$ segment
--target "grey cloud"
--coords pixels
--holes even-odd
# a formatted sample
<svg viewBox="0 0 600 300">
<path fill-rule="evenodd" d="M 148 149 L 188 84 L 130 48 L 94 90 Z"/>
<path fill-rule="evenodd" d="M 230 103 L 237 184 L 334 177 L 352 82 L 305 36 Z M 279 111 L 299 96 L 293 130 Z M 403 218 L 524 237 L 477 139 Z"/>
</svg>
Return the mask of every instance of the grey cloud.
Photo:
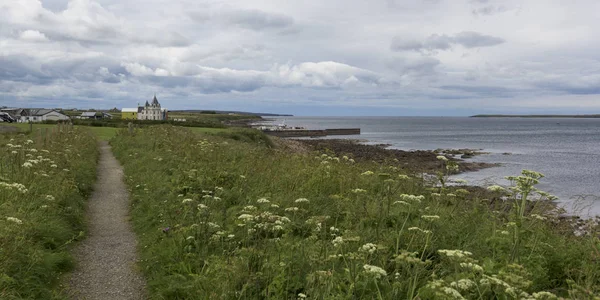
<svg viewBox="0 0 600 300">
<path fill-rule="evenodd" d="M 431 57 L 419 57 L 415 59 L 399 58 L 395 59 L 387 63 L 387 66 L 397 72 L 404 75 L 414 75 L 418 76 L 431 75 L 436 73 L 436 68 L 442 63 L 438 59 Z"/>
<path fill-rule="evenodd" d="M 434 51 L 447 50 L 451 48 L 455 45 L 460 45 L 466 48 L 487 47 L 493 46 L 504 43 L 504 39 L 483 34 L 471 31 L 463 31 L 452 36 L 433 34 L 421 41 L 410 39 L 406 39 L 402 37 L 395 37 L 392 41 L 390 49 L 396 51 Z"/>
<path fill-rule="evenodd" d="M 284 29 L 288 31 L 294 24 L 294 18 L 287 15 L 267 12 L 259 10 L 224 9 L 213 11 L 194 11 L 189 13 L 190 17 L 195 21 L 200 22 L 209 22 L 209 21 L 221 23 L 228 25 L 232 25 L 257 31 L 268 29 Z"/>
<path fill-rule="evenodd" d="M 466 31 L 456 34 L 454 37 L 454 42 L 458 44 L 462 45 L 467 48 L 488 47 L 498 45 L 504 43 L 505 41 L 504 39 L 487 35 L 484 35 L 476 32 L 470 31 Z"/>
<path fill-rule="evenodd" d="M 445 85 L 438 88 L 445 90 L 462 92 L 466 93 L 471 96 L 486 97 L 496 97 L 501 98 L 513 96 L 515 95 L 517 91 L 504 87 L 500 86 L 466 85 Z"/>
</svg>

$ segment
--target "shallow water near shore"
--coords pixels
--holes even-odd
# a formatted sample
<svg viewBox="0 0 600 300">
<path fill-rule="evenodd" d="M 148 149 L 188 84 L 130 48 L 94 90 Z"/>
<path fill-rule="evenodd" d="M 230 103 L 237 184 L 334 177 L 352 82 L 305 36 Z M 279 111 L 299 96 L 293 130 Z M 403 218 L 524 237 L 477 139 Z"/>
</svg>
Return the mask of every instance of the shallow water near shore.
<svg viewBox="0 0 600 300">
<path fill-rule="evenodd" d="M 301 126 L 311 129 L 361 127 L 361 135 L 328 137 L 360 139 L 376 144 L 390 144 L 393 149 L 412 150 L 455 149 L 461 148 L 482 149 L 490 154 L 477 156 L 470 160 L 502 164 L 502 166 L 458 175 L 456 178 L 463 178 L 473 185 L 508 184 L 503 176 L 518 175 L 522 169 L 535 170 L 546 175 L 537 187 L 559 197 L 559 205 L 563 206 L 568 212 L 582 217 L 600 215 L 600 119 L 552 118 L 478 118 L 456 117 L 287 117 L 273 119 L 273 123 L 278 124 L 285 120 L 285 124 L 292 126 Z"/>
</svg>

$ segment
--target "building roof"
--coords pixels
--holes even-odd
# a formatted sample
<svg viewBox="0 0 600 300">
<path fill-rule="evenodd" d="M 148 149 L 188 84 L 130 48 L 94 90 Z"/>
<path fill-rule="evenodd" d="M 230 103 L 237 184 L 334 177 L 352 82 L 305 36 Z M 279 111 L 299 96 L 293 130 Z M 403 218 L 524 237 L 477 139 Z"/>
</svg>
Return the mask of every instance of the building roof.
<svg viewBox="0 0 600 300">
<path fill-rule="evenodd" d="M 83 117 L 91 117 L 96 116 L 96 112 L 84 112 L 80 115 Z"/>
<path fill-rule="evenodd" d="M 21 116 L 42 116 L 52 112 L 55 112 L 60 113 L 53 109 L 23 109 L 22 113 L 21 111 Z"/>
<path fill-rule="evenodd" d="M 151 104 L 153 106 L 160 107 L 160 103 L 158 101 L 156 97 L 156 96 L 155 94 Z"/>
<path fill-rule="evenodd" d="M 121 112 L 138 112 L 138 108 L 122 108 Z"/>
</svg>

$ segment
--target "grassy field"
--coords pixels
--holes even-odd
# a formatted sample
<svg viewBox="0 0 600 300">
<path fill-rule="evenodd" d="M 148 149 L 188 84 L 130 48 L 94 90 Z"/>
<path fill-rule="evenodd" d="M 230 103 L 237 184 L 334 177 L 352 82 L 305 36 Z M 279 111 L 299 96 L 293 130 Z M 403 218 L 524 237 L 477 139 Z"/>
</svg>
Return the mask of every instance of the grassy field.
<svg viewBox="0 0 600 300">
<path fill-rule="evenodd" d="M 108 140 L 114 136 L 119 128 L 107 127 L 103 127 L 81 126 L 75 126 L 75 128 L 85 128 L 95 134 L 96 137 L 100 140 Z M 13 126 L 19 128 L 23 132 L 29 132 L 29 124 L 17 123 L 11 123 L 9 124 L 0 124 L 0 126 Z M 40 129 L 50 129 L 58 126 L 54 124 L 34 124 L 33 127 L 34 134 Z"/>
<path fill-rule="evenodd" d="M 111 141 L 115 153 L 124 166 L 132 201 L 132 215 L 141 253 L 140 267 L 147 277 L 151 299 L 559 299 L 597 299 L 600 292 L 600 243 L 597 225 L 586 223 L 575 236 L 572 225 L 558 218 L 555 212 L 539 209 L 552 197 L 534 187 L 542 174 L 529 171 L 512 178 L 513 188 L 491 187 L 492 192 L 508 201 L 469 200 L 468 191 L 459 187 L 445 187 L 447 173 L 457 166 L 440 156 L 439 184 L 432 186 L 425 183 L 422 178 L 403 173 L 400 165 L 353 162 L 352 157 L 336 157 L 331 153 L 298 154 L 281 151 L 259 132 L 248 130 L 220 132 L 208 134 L 170 126 L 137 129 L 135 135 L 121 134 Z"/>
<path fill-rule="evenodd" d="M 57 285 L 61 274 L 70 270 L 74 265 L 68 250 L 69 244 L 80 238 L 83 228 L 83 213 L 84 203 L 91 190 L 96 174 L 95 170 L 98 153 L 93 135 L 88 131 L 77 128 L 71 131 L 48 133 L 46 139 L 32 135 L 0 135 L 0 226 L 0 299 L 56 299 L 61 298 Z"/>
</svg>

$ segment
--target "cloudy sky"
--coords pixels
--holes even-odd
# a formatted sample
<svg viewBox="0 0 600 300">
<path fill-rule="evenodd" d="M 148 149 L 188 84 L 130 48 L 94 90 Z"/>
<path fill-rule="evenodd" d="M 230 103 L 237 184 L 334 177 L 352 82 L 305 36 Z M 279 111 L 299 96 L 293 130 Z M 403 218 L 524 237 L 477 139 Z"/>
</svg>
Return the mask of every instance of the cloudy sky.
<svg viewBox="0 0 600 300">
<path fill-rule="evenodd" d="M 600 113 L 600 28 L 598 18 L 600 0 L 327 0 L 282 1 L 278 0 L 232 0 L 228 1 L 176 0 L 1 0 L 0 5 L 0 105 L 28 107 L 69 107 L 92 108 L 132 107 L 157 95 L 162 104 L 170 109 L 214 109 L 288 113 L 300 115 L 468 115 L 478 113 Z"/>
</svg>

